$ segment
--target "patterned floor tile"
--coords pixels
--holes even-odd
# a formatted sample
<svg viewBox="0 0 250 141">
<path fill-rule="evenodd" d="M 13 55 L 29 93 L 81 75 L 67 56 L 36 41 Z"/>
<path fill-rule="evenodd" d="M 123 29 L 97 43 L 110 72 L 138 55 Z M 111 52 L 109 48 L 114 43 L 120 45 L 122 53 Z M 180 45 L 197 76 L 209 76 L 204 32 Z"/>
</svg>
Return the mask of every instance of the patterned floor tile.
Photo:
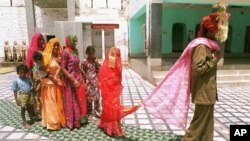
<svg viewBox="0 0 250 141">
<path fill-rule="evenodd" d="M 105 134 L 104 134 L 102 130 L 96 127 L 96 121 L 93 121 L 84 127 L 71 131 L 69 129 L 65 128 L 61 129 L 58 131 L 49 131 L 44 128 L 40 125 L 32 125 L 31 128 L 27 129 L 28 132 L 35 133 L 35 134 L 44 136 L 49 138 L 53 140 L 78 140 L 85 139 L 91 137 L 91 139 L 101 140 L 103 139 L 118 140 L 114 138 L 111 138 Z M 179 139 L 178 136 L 166 133 L 159 133 L 152 130 L 141 129 L 134 127 L 126 126 L 122 127 L 124 131 L 126 136 L 125 140 L 148 140 L 146 139 L 155 140 L 160 140 L 164 138 L 168 138 L 170 139 L 174 138 Z M 4 100 L 0 100 L 0 121 L 1 125 L 6 125 L 21 129 L 22 127 L 20 120 L 19 114 L 18 107 L 16 107 L 14 103 Z M 18 139 L 24 135 L 26 133 L 22 132 L 18 132 L 20 133 L 13 133 L 9 135 L 7 139 Z M 15 129 L 10 127 L 6 127 L 1 130 L 13 130 Z M 27 134 L 24 138 L 28 138 L 32 136 L 32 135 Z"/>
<path fill-rule="evenodd" d="M 0 111 L 0 138 L 6 139 L 11 133 L 20 132 L 28 132 L 20 139 L 24 139 L 29 133 L 34 133 L 37 135 L 39 135 L 38 140 L 48 141 L 54 139 L 56 136 L 56 140 L 70 140 L 69 137 L 76 140 L 81 136 L 85 138 L 80 140 L 91 140 L 91 138 L 85 135 L 90 133 L 88 132 L 94 132 L 98 135 L 95 140 L 121 140 L 119 139 L 111 138 L 107 136 L 102 132 L 96 128 L 98 133 L 88 128 L 92 128 L 91 124 L 95 127 L 94 122 L 89 125 L 76 131 L 75 130 L 71 131 L 65 129 L 63 130 L 56 131 L 56 134 L 51 133 L 39 126 L 35 126 L 27 130 L 23 130 L 20 124 L 20 118 L 17 114 L 19 111 L 13 102 L 12 104 L 10 103 L 15 101 L 14 100 L 13 94 L 10 87 L 11 87 L 12 82 L 17 76 L 15 72 L 11 73 L 5 74 L 4 75 L 0 74 L 0 80 L 5 80 L 0 82 L 0 99 L 4 100 L 9 102 L 0 105 L 0 109 L 6 109 Z M 229 140 L 229 128 L 230 124 L 240 124 L 244 125 L 249 124 L 250 114 L 250 104 L 248 103 L 250 100 L 250 88 L 229 88 L 218 88 L 219 101 L 215 104 L 215 136 L 214 140 L 222 141 Z M 160 130 L 161 136 L 159 137 L 157 136 L 159 140 L 163 140 L 172 139 L 169 134 L 165 137 L 161 134 L 167 133 L 175 133 L 179 135 L 183 135 L 185 130 L 180 130 L 170 126 L 164 122 L 156 119 L 152 116 L 147 113 L 142 107 L 136 112 L 130 116 L 125 117 L 122 121 L 124 130 L 126 131 L 126 137 L 128 138 L 123 140 L 141 140 L 145 141 L 150 140 L 155 140 L 155 136 Z M 141 78 L 138 74 L 129 69 L 123 69 L 123 79 L 122 83 L 124 86 L 124 88 L 121 99 L 124 104 L 126 100 L 126 105 L 130 106 L 131 105 L 140 104 L 143 99 L 144 101 L 153 89 L 155 87 L 149 83 Z M 189 124 L 193 116 L 194 105 L 191 103 L 191 107 L 188 113 L 188 124 Z M 150 121 L 146 123 L 138 122 L 142 119 L 147 119 Z M 136 124 L 126 124 L 126 119 L 131 120 L 131 122 Z M 152 136 L 140 137 L 145 134 L 149 134 Z M 6 116 L 6 112 L 13 116 Z M 17 129 L 14 129 L 10 127 L 4 125 L 9 125 Z M 136 131 L 129 128 L 137 128 Z M 133 134 L 133 132 L 137 132 L 139 134 Z M 154 129 L 148 131 L 145 129 Z M 1 131 L 2 130 L 11 130 L 9 131 Z M 5 123 L 1 122 L 3 119 Z M 45 137 L 41 136 L 43 133 Z M 143 129 L 139 129 L 139 127 Z"/>
</svg>

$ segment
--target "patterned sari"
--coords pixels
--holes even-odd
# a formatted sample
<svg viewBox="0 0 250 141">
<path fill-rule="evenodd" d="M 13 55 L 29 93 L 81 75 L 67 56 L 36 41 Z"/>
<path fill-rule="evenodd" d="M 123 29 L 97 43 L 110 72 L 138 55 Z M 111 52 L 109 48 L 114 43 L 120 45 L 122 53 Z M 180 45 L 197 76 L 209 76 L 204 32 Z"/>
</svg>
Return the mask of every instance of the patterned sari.
<svg viewBox="0 0 250 141">
<path fill-rule="evenodd" d="M 123 87 L 121 83 L 122 81 L 122 66 L 121 62 L 120 51 L 118 48 L 112 47 L 109 52 L 109 53 L 106 57 L 103 64 L 100 69 L 99 76 L 98 74 L 99 86 L 101 91 L 102 97 L 102 111 L 100 119 L 98 125 L 101 129 L 102 127 L 106 133 L 111 136 L 112 135 L 116 135 L 121 136 L 123 135 L 121 126 L 120 121 L 122 118 L 131 113 L 135 111 L 139 108 L 139 106 L 125 107 L 120 103 L 120 96 L 122 92 Z"/>
<path fill-rule="evenodd" d="M 61 66 L 69 73 L 70 77 L 72 77 L 80 83 L 79 87 L 74 87 L 72 82 L 69 78 L 65 76 L 63 82 L 63 86 L 64 106 L 65 111 L 67 126 L 71 129 L 76 128 L 80 128 L 81 124 L 81 116 L 84 120 L 85 119 L 87 114 L 86 111 L 86 104 L 85 85 L 83 79 L 82 73 L 80 67 L 80 61 L 77 52 L 73 51 L 74 50 L 73 48 L 74 44 L 73 43 L 74 37 L 73 35 L 69 35 L 66 39 L 66 49 L 63 51 L 62 58 Z"/>
</svg>

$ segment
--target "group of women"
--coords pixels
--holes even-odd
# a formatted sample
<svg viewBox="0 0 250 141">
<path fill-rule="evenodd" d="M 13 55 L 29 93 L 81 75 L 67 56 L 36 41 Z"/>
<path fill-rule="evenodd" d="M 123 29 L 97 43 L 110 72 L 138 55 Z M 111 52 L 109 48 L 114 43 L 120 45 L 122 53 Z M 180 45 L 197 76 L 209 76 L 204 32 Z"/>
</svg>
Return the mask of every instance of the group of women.
<svg viewBox="0 0 250 141">
<path fill-rule="evenodd" d="M 77 44 L 77 37 L 73 35 L 66 36 L 66 46 L 63 50 L 58 38 L 50 39 L 47 44 L 42 34 L 40 32 L 33 35 L 26 62 L 27 67 L 31 70 L 34 64 L 32 57 L 34 52 L 39 52 L 43 54 L 43 65 L 49 77 L 40 78 L 41 83 L 40 96 L 42 115 L 42 125 L 50 130 L 57 130 L 63 127 L 67 126 L 69 129 L 80 128 L 82 123 L 87 123 L 87 102 L 85 93 L 86 89 L 84 78 L 84 72 L 80 66 L 80 62 L 79 53 L 76 46 Z M 100 89 L 102 101 L 102 109 L 100 119 L 98 122 L 97 126 L 103 129 L 109 135 L 123 136 L 120 121 L 124 116 L 133 112 L 139 108 L 139 106 L 125 107 L 120 104 L 120 95 L 122 92 L 122 68 L 120 52 L 119 48 L 112 47 L 106 57 L 99 71 L 98 80 L 97 84 Z"/>
</svg>

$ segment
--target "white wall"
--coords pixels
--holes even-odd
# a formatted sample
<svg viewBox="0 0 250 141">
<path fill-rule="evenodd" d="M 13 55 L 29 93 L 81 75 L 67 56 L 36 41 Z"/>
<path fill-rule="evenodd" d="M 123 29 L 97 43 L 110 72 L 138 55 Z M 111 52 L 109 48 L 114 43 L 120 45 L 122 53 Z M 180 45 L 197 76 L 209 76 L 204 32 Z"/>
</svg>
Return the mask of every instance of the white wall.
<svg viewBox="0 0 250 141">
<path fill-rule="evenodd" d="M 92 28 L 91 30 L 91 24 L 84 24 L 83 27 L 83 40 L 82 38 L 83 42 L 83 55 L 85 59 L 86 55 L 87 54 L 85 54 L 87 46 L 93 45 L 92 44 L 91 36 L 91 32 Z"/>
<path fill-rule="evenodd" d="M 91 1 L 93 1 L 93 8 L 106 8 L 106 0 L 80 0 L 80 3 L 81 7 L 91 7 Z M 108 0 L 108 7 L 111 8 L 117 9 L 121 9 L 121 0 Z"/>
<path fill-rule="evenodd" d="M 127 60 L 128 62 L 128 28 L 127 21 L 123 20 L 125 21 L 120 21 L 119 24 L 119 29 L 115 29 L 115 46 L 119 48 L 120 48 L 121 52 L 122 61 L 126 62 Z"/>
<path fill-rule="evenodd" d="M 3 58 L 4 56 L 3 49 L 4 41 L 8 40 L 12 48 L 13 44 L 13 41 L 17 41 L 20 45 L 23 40 L 27 42 L 29 45 L 28 40 L 27 27 L 25 7 L 0 7 L 0 30 L 0 58 Z"/>
<path fill-rule="evenodd" d="M 148 0 L 130 0 L 129 3 L 129 17 L 131 17 L 135 15 L 142 7 L 146 5 L 146 1 Z"/>
<path fill-rule="evenodd" d="M 35 13 L 36 23 L 36 27 L 39 29 L 46 29 L 44 30 L 51 28 L 55 26 L 54 22 L 57 21 L 66 21 L 68 20 L 67 13 L 67 8 L 42 8 L 35 6 Z"/>
</svg>

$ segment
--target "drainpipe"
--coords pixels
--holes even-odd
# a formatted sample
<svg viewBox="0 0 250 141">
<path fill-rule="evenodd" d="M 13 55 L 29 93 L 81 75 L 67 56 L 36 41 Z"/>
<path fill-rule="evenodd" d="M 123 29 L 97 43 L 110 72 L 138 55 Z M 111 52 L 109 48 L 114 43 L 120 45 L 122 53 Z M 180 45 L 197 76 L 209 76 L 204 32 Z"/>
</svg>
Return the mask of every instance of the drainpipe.
<svg viewBox="0 0 250 141">
<path fill-rule="evenodd" d="M 102 30 L 102 58 L 103 62 L 105 58 L 105 32 L 103 28 Z"/>
<path fill-rule="evenodd" d="M 151 6 L 152 0 L 147 0 L 146 5 L 146 48 L 145 50 L 147 58 L 147 77 L 148 81 L 151 81 L 151 74 L 152 76 L 151 69 L 151 64 L 150 49 L 151 35 L 150 30 L 151 32 Z"/>
</svg>

